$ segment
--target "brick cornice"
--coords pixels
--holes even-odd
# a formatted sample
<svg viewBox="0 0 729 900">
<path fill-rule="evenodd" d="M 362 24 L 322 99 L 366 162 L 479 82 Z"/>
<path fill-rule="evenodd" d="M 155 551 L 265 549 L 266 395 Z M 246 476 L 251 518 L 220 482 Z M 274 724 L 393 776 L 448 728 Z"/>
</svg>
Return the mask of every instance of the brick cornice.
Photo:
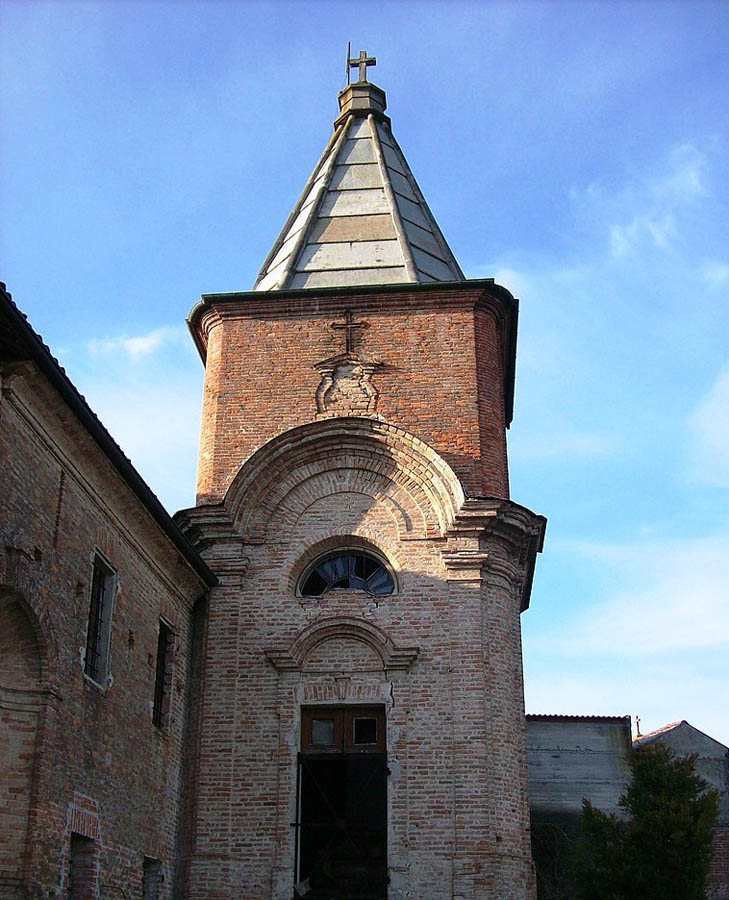
<svg viewBox="0 0 729 900">
<path fill-rule="evenodd" d="M 217 577 L 232 577 L 246 575 L 250 562 L 243 551 L 244 541 L 236 531 L 222 504 L 210 504 L 179 511 L 175 515 L 175 522 Z"/>
<path fill-rule="evenodd" d="M 528 608 L 537 553 L 542 551 L 546 526 L 545 518 L 510 500 L 482 497 L 467 498 L 456 515 L 454 523 L 447 533 L 447 546 L 441 551 L 444 564 L 455 580 L 491 577 L 503 578 L 518 586 L 521 594 L 521 611 Z"/>
</svg>

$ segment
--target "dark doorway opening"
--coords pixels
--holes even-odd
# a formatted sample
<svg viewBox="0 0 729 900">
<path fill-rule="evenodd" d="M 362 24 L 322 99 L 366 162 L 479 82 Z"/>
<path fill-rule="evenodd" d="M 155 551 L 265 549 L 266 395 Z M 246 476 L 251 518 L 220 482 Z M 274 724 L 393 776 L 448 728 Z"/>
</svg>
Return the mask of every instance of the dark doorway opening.
<svg viewBox="0 0 729 900">
<path fill-rule="evenodd" d="M 387 771 L 385 747 L 385 718 L 383 708 L 320 708 L 302 709 L 302 751 L 299 755 L 298 854 L 296 896 L 314 900 L 387 900 Z"/>
</svg>

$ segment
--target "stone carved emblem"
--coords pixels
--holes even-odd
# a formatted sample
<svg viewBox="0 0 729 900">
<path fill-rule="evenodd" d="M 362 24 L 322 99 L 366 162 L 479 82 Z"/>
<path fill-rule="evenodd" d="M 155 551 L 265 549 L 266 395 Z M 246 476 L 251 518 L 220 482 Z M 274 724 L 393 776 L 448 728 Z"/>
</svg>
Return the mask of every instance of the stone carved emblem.
<svg viewBox="0 0 729 900">
<path fill-rule="evenodd" d="M 370 378 L 380 365 L 379 363 L 365 362 L 349 355 L 344 354 L 324 361 L 316 366 L 322 377 L 315 396 L 318 416 L 366 415 L 375 413 L 377 409 L 378 393 Z"/>
</svg>

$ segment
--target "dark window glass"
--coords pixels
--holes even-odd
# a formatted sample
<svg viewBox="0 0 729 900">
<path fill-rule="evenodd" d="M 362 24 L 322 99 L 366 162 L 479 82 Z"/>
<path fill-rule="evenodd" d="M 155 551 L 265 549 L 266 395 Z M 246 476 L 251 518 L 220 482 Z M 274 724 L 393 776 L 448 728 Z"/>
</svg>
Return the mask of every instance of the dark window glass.
<svg viewBox="0 0 729 900">
<path fill-rule="evenodd" d="M 164 876 L 162 864 L 159 860 L 152 858 L 145 857 L 143 861 L 143 885 L 142 894 L 143 900 L 160 900 L 162 893 L 162 886 L 164 882 Z"/>
<path fill-rule="evenodd" d="M 72 832 L 71 836 L 66 896 L 68 900 L 82 900 L 89 897 L 96 896 L 98 872 L 98 853 L 96 843 L 92 840 Z"/>
<path fill-rule="evenodd" d="M 334 719 L 320 719 L 314 718 L 312 721 L 311 740 L 313 745 L 318 746 L 330 746 L 334 743 L 335 735 Z"/>
<path fill-rule="evenodd" d="M 394 593 L 394 581 L 388 570 L 377 558 L 365 553 L 355 553 L 351 552 L 332 555 L 321 560 L 305 577 L 300 589 L 303 596 L 320 596 L 334 589 L 359 589 L 376 596 L 384 596 Z"/>
<path fill-rule="evenodd" d="M 114 579 L 112 570 L 97 556 L 94 561 L 93 568 L 84 669 L 86 675 L 99 684 L 103 684 L 107 674 L 111 616 Z"/>
<path fill-rule="evenodd" d="M 336 754 L 353 754 L 360 755 L 386 753 L 384 708 L 378 707 L 356 707 L 337 707 L 325 709 L 313 707 L 302 707 L 301 730 L 301 753 L 332 757 Z"/>
<path fill-rule="evenodd" d="M 377 719 L 373 717 L 372 718 L 354 717 L 354 731 L 353 740 L 355 745 L 377 744 Z"/>
<path fill-rule="evenodd" d="M 164 726 L 169 702 L 169 684 L 171 673 L 171 654 L 173 639 L 173 634 L 171 629 L 164 621 L 160 619 L 159 625 L 153 711 L 153 723 L 160 728 Z"/>
</svg>

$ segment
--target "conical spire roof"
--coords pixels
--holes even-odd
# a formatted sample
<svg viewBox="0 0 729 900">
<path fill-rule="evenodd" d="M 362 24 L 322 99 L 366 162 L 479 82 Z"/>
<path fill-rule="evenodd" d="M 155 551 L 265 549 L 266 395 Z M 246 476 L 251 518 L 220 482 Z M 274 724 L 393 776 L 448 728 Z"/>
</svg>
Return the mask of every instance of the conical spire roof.
<svg viewBox="0 0 729 900">
<path fill-rule="evenodd" d="M 341 114 L 334 124 L 335 131 L 301 196 L 265 262 L 253 289 L 262 291 L 307 288 L 464 280 L 464 275 L 443 236 L 392 133 L 389 118 L 384 113 L 386 106 L 385 92 L 365 80 L 349 85 L 339 96 Z"/>
</svg>

